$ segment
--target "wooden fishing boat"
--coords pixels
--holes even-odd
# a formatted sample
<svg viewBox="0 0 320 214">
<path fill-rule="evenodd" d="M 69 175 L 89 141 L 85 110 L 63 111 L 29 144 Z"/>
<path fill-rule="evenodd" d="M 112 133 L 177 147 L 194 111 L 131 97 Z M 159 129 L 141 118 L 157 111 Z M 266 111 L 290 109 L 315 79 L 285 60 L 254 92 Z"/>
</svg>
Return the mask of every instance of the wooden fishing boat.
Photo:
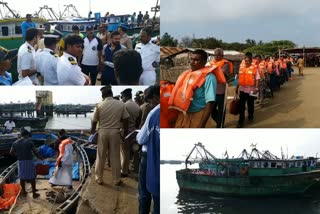
<svg viewBox="0 0 320 214">
<path fill-rule="evenodd" d="M 74 190 L 70 190 L 64 187 L 51 187 L 48 181 L 48 176 L 38 176 L 36 180 L 37 189 L 40 197 L 36 199 L 32 199 L 31 194 L 24 196 L 19 195 L 17 198 L 17 202 L 11 208 L 11 212 L 16 213 L 69 213 L 75 211 L 80 195 L 80 193 L 86 180 L 90 174 L 90 164 L 84 148 L 79 145 L 77 141 L 73 144 L 75 149 L 74 154 L 74 163 L 78 168 L 79 173 L 77 179 L 72 181 L 73 189 Z M 15 162 L 0 174 L 0 183 L 1 185 L 9 183 L 19 183 L 17 166 L 19 162 Z M 54 162 L 56 159 L 49 159 L 48 161 Z M 27 192 L 30 192 L 28 185 L 27 186 Z"/>
</svg>

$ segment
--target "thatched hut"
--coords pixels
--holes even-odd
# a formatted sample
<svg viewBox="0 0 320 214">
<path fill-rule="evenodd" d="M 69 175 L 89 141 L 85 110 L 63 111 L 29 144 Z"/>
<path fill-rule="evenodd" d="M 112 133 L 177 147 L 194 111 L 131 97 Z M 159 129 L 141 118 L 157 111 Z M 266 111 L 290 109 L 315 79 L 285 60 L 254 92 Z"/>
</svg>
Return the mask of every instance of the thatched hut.
<svg viewBox="0 0 320 214">
<path fill-rule="evenodd" d="M 161 60 L 160 63 L 161 69 L 160 76 L 160 80 L 166 80 L 170 81 L 175 82 L 180 74 L 185 70 L 189 69 L 189 56 L 192 51 L 197 50 L 194 48 L 188 48 L 166 47 L 164 46 L 160 48 L 160 56 Z M 243 53 L 236 51 L 232 51 L 226 50 L 224 52 L 225 58 L 233 63 L 234 67 L 234 73 L 238 73 L 239 67 L 244 55 Z M 209 54 L 208 61 L 212 60 L 214 53 L 214 49 L 203 49 Z"/>
</svg>

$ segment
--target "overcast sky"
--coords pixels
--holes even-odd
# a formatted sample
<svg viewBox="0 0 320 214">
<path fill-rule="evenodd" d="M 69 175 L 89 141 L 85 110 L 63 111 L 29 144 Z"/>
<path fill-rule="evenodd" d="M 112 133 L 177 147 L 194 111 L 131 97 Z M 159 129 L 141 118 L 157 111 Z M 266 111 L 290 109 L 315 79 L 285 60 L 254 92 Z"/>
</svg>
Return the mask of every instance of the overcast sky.
<svg viewBox="0 0 320 214">
<path fill-rule="evenodd" d="M 64 8 L 64 5 L 68 5 L 71 4 L 75 5 L 77 9 L 81 16 L 87 17 L 89 10 L 90 1 L 91 3 L 91 9 L 93 13 L 100 12 L 103 17 L 106 12 L 117 15 L 130 14 L 134 12 L 138 13 L 140 10 L 144 15 L 145 11 L 149 11 L 149 15 L 151 12 L 151 7 L 154 7 L 156 4 L 156 0 L 103 0 L 34 0 L 30 1 L 22 0 L 5 0 L 8 4 L 10 8 L 18 12 L 23 16 L 28 13 L 34 14 L 35 11 L 39 11 L 40 7 L 47 5 L 52 8 L 56 13 L 63 12 Z"/>
<path fill-rule="evenodd" d="M 29 86 L 15 86 L 11 87 L 0 87 L 0 103 L 21 102 L 29 102 L 27 101 L 36 102 L 35 95 L 35 90 L 48 90 L 53 92 L 53 102 L 56 104 L 93 104 L 97 103 L 101 101 L 101 94 L 100 90 L 101 86 L 57 86 L 53 87 L 47 86 L 39 86 L 35 87 Z M 137 90 L 143 91 L 149 86 L 112 86 L 114 96 L 119 95 L 124 89 L 128 88 L 132 88 L 133 98 Z"/>
<path fill-rule="evenodd" d="M 205 37 L 214 37 L 222 40 L 226 42 L 244 42 L 248 38 L 268 42 L 274 40 L 282 40 L 286 39 L 292 41 L 300 46 L 320 46 L 320 18 L 319 14 L 320 8 L 320 1 L 316 0 L 301 1 L 293 0 L 226 0 L 222 1 L 214 0 L 162 0 L 161 5 L 162 14 L 161 17 L 161 34 L 167 32 L 176 38 L 180 38 L 184 36 L 188 36 L 192 37 L 194 33 L 196 38 Z"/>
<path fill-rule="evenodd" d="M 184 160 L 193 147 L 195 143 L 201 142 L 216 158 L 221 158 L 227 149 L 230 158 L 233 156 L 237 157 L 241 152 L 244 149 L 251 152 L 251 148 L 250 146 L 252 143 L 257 144 L 257 149 L 261 151 L 269 150 L 273 154 L 281 158 L 281 146 L 284 153 L 287 154 L 287 147 L 289 158 L 293 155 L 300 156 L 315 156 L 319 151 L 318 158 L 320 155 L 320 145 L 319 141 L 320 137 L 320 133 L 319 129 L 238 129 L 161 129 L 161 145 L 160 149 L 161 160 Z"/>
</svg>

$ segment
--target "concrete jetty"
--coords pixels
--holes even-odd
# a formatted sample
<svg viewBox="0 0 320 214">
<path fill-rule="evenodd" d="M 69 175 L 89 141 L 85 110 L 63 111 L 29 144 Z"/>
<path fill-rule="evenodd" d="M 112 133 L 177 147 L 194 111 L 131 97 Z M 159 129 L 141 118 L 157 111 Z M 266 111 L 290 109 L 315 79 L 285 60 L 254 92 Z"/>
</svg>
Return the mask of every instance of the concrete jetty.
<svg viewBox="0 0 320 214">
<path fill-rule="evenodd" d="M 123 214 L 138 213 L 138 184 L 136 179 L 136 175 L 131 175 L 131 177 L 126 178 L 122 178 L 123 184 L 118 187 L 113 185 L 112 182 L 111 168 L 105 166 L 104 175 L 104 185 L 98 185 L 95 181 L 94 168 L 92 168 L 91 175 L 88 179 L 81 193 L 81 196 L 76 213 L 79 214 L 95 213 L 102 214 L 110 213 L 111 214 Z"/>
</svg>

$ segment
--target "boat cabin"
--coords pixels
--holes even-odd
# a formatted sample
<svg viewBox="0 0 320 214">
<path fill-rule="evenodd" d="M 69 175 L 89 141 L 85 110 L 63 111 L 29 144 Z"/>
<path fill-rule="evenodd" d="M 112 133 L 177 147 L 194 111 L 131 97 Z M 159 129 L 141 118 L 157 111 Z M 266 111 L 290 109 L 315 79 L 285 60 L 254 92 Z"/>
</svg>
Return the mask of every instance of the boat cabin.
<svg viewBox="0 0 320 214">
<path fill-rule="evenodd" d="M 0 20 L 0 38 L 17 37 L 22 37 L 21 25 L 24 20 L 25 22 L 25 19 L 23 18 L 11 18 L 13 19 L 8 19 Z M 33 18 L 32 20 L 36 25 L 37 28 L 44 28 L 43 24 L 47 22 L 43 19 L 39 18 Z"/>
</svg>

